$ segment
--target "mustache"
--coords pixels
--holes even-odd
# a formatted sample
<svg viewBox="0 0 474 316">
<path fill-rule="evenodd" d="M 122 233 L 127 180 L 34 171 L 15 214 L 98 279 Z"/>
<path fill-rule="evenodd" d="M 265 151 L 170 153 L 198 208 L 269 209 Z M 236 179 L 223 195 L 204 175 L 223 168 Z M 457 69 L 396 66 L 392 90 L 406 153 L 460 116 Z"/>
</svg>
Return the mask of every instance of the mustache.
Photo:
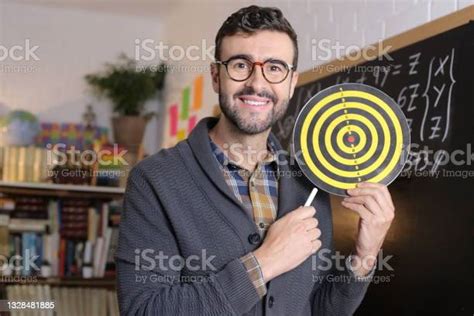
<svg viewBox="0 0 474 316">
<path fill-rule="evenodd" d="M 235 94 L 234 93 L 234 98 L 236 98 L 245 95 L 255 95 L 262 98 L 267 98 L 271 100 L 274 104 L 276 104 L 278 99 L 277 98 L 275 95 L 269 92 L 264 90 L 260 92 L 257 93 L 253 87 L 244 87 L 244 88 Z"/>
</svg>

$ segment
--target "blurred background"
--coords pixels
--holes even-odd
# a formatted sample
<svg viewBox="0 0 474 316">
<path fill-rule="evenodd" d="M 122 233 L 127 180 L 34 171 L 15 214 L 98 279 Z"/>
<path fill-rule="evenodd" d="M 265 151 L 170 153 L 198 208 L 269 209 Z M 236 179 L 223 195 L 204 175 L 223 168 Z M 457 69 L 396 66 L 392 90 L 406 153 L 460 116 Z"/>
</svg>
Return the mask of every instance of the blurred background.
<svg viewBox="0 0 474 316">
<path fill-rule="evenodd" d="M 399 35 L 447 16 L 436 27 L 421 29 L 408 37 L 410 44 L 448 30 L 448 25 L 459 26 L 472 18 L 474 0 L 311 0 L 281 1 L 99 0 L 0 0 L 0 253 L 2 260 L 0 294 L 3 299 L 56 301 L 55 312 L 59 315 L 118 315 L 115 291 L 114 253 L 126 177 L 131 167 L 141 159 L 186 138 L 200 118 L 219 114 L 216 96 L 211 87 L 209 66 L 213 59 L 215 35 L 225 19 L 239 8 L 253 4 L 279 7 L 295 29 L 299 43 L 299 71 L 304 73 L 302 85 L 342 70 L 325 68 L 324 74 L 315 74 L 317 66 L 333 63 L 350 52 L 387 40 L 396 47 L 403 47 L 397 40 Z M 359 312 L 362 316 L 380 314 L 384 305 L 395 309 L 394 314 L 415 314 L 417 310 L 434 312 L 442 310 L 472 315 L 473 310 L 464 303 L 464 291 L 472 282 L 472 278 L 464 279 L 459 300 L 451 297 L 444 306 L 440 295 L 412 298 L 416 308 L 403 307 L 405 282 L 390 286 L 390 281 L 371 289 Z M 340 249 L 347 251 L 356 226 L 356 219 L 343 214 L 335 199 L 336 241 Z M 406 243 L 417 242 L 403 234 L 425 227 L 419 222 L 429 214 L 410 217 L 414 208 L 408 206 L 389 237 L 395 240 L 399 237 Z M 39 255 L 38 268 L 11 264 L 13 256 L 26 256 Z M 404 206 L 417 198 L 402 182 L 395 193 Z M 472 206 L 458 201 L 465 214 L 460 221 L 466 224 L 472 217 Z M 416 272 L 405 266 L 394 272 L 397 277 L 406 273 L 410 281 Z M 432 192 L 446 192 L 441 189 L 432 190 L 424 183 L 426 201 L 432 201 Z M 472 259 L 472 241 L 459 250 Z M 428 284 L 435 283 L 439 272 L 431 269 Z M 472 229 L 467 232 L 455 241 L 472 240 Z M 423 309 L 423 301 L 431 296 L 433 309 Z M 404 253 L 403 246 L 394 242 L 392 252 Z M 302 97 L 292 103 L 293 108 L 301 106 L 307 98 Z M 467 191 L 468 183 L 456 178 L 455 183 Z M 410 248 L 406 255 L 413 259 L 417 253 L 417 248 Z M 440 47 L 432 44 L 429 51 L 436 51 Z M 397 99 L 401 86 L 391 96 Z M 425 101 L 420 97 L 414 103 L 421 105 Z M 457 229 L 453 226 L 446 234 L 453 234 Z M 469 273 L 467 268 L 460 268 L 459 273 Z M 440 287 L 440 291 L 449 292 L 450 288 Z M 424 287 L 418 283 L 416 293 Z M 420 61 L 429 64 L 430 58 Z"/>
</svg>

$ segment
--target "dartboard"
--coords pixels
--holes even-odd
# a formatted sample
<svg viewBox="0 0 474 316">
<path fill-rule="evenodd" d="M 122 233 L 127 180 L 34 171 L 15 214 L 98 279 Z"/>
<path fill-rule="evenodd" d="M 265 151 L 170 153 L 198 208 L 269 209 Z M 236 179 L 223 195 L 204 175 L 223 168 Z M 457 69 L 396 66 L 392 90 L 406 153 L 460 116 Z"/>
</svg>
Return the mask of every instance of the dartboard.
<svg viewBox="0 0 474 316">
<path fill-rule="evenodd" d="M 373 87 L 361 84 L 350 83 L 332 86 L 318 93 L 308 101 L 298 115 L 293 133 L 293 149 L 296 160 L 303 172 L 315 186 L 330 193 L 342 196 L 347 196 L 346 190 L 356 187 L 357 183 L 366 182 L 382 183 L 388 185 L 399 175 L 406 161 L 408 154 L 408 145 L 410 141 L 409 129 L 406 118 L 400 108 L 388 95 Z"/>
</svg>

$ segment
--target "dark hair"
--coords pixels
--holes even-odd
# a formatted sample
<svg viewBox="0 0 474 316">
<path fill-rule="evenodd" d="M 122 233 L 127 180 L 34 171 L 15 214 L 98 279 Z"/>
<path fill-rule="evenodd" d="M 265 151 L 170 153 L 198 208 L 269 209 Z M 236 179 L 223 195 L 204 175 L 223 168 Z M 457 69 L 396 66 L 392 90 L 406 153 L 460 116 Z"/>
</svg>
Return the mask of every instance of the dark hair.
<svg viewBox="0 0 474 316">
<path fill-rule="evenodd" d="M 252 34 L 261 30 L 268 30 L 282 32 L 287 34 L 293 42 L 294 52 L 293 65 L 295 70 L 298 62 L 298 53 L 297 36 L 292 27 L 285 17 L 283 15 L 280 9 L 272 7 L 261 7 L 254 5 L 248 7 L 242 8 L 228 17 L 219 30 L 215 39 L 215 56 L 216 60 L 220 60 L 220 47 L 222 40 L 225 36 L 231 36 L 241 32 L 243 33 Z"/>
</svg>

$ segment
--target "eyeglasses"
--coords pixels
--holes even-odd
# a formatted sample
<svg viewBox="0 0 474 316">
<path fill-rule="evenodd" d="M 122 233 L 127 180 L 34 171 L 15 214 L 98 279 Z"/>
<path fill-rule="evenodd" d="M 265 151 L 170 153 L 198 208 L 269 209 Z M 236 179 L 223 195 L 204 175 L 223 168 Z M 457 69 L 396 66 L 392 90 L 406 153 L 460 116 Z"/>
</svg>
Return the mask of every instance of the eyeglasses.
<svg viewBox="0 0 474 316">
<path fill-rule="evenodd" d="M 287 77 L 290 71 L 293 70 L 294 66 L 280 60 L 275 59 L 271 59 L 264 62 L 253 62 L 246 58 L 237 56 L 236 57 L 232 57 L 226 61 L 215 61 L 216 64 L 224 65 L 230 78 L 235 81 L 240 82 L 244 81 L 250 78 L 254 70 L 255 65 L 259 65 L 261 68 L 263 76 L 269 83 L 275 84 L 283 82 Z"/>
</svg>

